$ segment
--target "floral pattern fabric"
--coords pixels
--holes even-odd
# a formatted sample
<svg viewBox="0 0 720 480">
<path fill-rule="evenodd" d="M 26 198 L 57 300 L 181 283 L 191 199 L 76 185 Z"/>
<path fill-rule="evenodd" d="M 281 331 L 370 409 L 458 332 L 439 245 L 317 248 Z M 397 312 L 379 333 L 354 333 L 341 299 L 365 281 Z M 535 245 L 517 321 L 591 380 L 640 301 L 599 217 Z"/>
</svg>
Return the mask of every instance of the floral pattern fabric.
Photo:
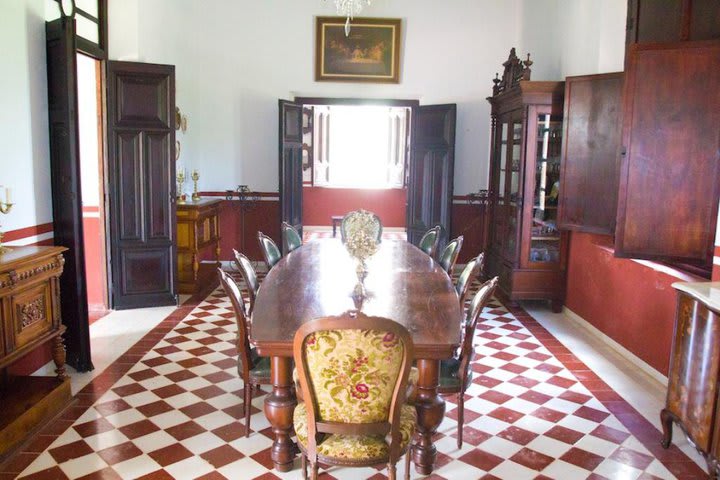
<svg viewBox="0 0 720 480">
<path fill-rule="evenodd" d="M 311 384 L 318 406 L 318 420 L 345 423 L 370 423 L 387 421 L 393 392 L 400 370 L 405 347 L 393 333 L 358 329 L 318 331 L 305 339 L 305 356 Z"/>
<path fill-rule="evenodd" d="M 386 461 L 389 456 L 389 444 L 382 435 L 345 435 L 333 434 L 325 437 L 317 446 L 317 456 L 333 459 L 373 461 L 380 463 Z M 401 442 L 400 447 L 402 452 L 407 448 L 412 438 L 416 422 L 416 412 L 415 407 L 408 405 L 402 405 L 401 410 L 400 424 Z M 301 403 L 295 408 L 293 422 L 298 441 L 303 449 L 307 444 L 307 415 L 305 403 Z"/>
</svg>

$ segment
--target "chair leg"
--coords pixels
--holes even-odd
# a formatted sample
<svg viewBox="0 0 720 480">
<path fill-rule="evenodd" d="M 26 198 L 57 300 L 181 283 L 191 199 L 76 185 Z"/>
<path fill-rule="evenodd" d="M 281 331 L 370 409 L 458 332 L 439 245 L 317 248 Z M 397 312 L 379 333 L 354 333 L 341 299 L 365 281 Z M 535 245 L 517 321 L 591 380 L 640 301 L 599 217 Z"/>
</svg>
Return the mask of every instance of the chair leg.
<svg viewBox="0 0 720 480">
<path fill-rule="evenodd" d="M 252 396 L 252 391 L 253 387 L 248 382 L 244 389 L 245 398 L 244 399 L 244 408 L 246 428 L 246 433 L 245 438 L 249 437 L 250 433 L 251 404 Z"/>
<path fill-rule="evenodd" d="M 303 480 L 307 480 L 308 476 L 307 465 L 307 458 L 304 453 L 302 454 L 301 455 L 301 460 L 302 476 Z"/>
<path fill-rule="evenodd" d="M 388 465 L 388 480 L 396 480 L 396 467 L 395 463 L 389 462 Z"/>
<path fill-rule="evenodd" d="M 458 422 L 457 445 L 458 449 L 462 448 L 463 442 L 463 438 L 464 416 L 464 395 L 462 391 L 458 395 Z"/>
<path fill-rule="evenodd" d="M 405 456 L 405 480 L 410 480 L 410 471 L 411 463 L 410 461 L 411 457 L 412 447 L 408 447 L 408 449 Z"/>
<path fill-rule="evenodd" d="M 319 466 L 317 462 L 317 461 L 313 463 L 312 463 L 311 467 L 312 471 L 311 476 L 311 480 L 317 480 L 318 478 L 319 470 Z"/>
</svg>

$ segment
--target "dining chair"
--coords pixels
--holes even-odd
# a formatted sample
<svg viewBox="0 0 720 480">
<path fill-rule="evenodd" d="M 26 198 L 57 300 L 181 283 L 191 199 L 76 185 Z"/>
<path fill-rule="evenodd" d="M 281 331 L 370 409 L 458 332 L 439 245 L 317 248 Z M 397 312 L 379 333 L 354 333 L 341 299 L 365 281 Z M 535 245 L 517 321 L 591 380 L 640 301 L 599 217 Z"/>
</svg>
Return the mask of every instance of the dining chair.
<svg viewBox="0 0 720 480">
<path fill-rule="evenodd" d="M 439 258 L 438 262 L 443 269 L 447 272 L 450 277 L 452 277 L 455 264 L 459 255 L 463 242 L 463 236 L 462 234 L 448 243 L 443 250 Z"/>
<path fill-rule="evenodd" d="M 246 318 L 250 318 L 251 315 L 254 308 L 255 301 L 260 284 L 255 270 L 251 262 L 248 257 L 234 249 L 233 250 L 236 265 L 242 276 L 249 294 L 249 302 L 245 310 Z"/>
<path fill-rule="evenodd" d="M 302 456 L 303 478 L 307 479 L 307 469 L 309 461 L 312 480 L 317 479 L 319 464 L 354 467 L 387 464 L 389 479 L 396 479 L 396 462 L 405 453 L 405 478 L 409 479 L 410 448 L 416 421 L 415 407 L 405 404 L 405 395 L 414 349 L 410 334 L 404 326 L 390 319 L 366 316 L 359 312 L 348 312 L 340 316 L 320 318 L 303 324 L 295 333 L 293 351 L 304 401 L 295 407 L 293 422 Z"/>
<path fill-rule="evenodd" d="M 249 436 L 250 430 L 251 406 L 253 386 L 267 385 L 271 384 L 270 371 L 270 357 L 259 357 L 256 352 L 250 345 L 247 319 L 245 315 L 245 308 L 240 289 L 235 281 L 222 269 L 218 268 L 220 282 L 232 305 L 235 315 L 237 327 L 236 346 L 238 354 L 238 373 L 243 381 L 243 403 L 246 427 L 245 437 Z"/>
<path fill-rule="evenodd" d="M 431 257 L 434 257 L 436 253 L 439 244 L 441 231 L 441 225 L 437 225 L 425 233 L 420 240 L 418 244 L 418 248 L 419 248 Z"/>
<path fill-rule="evenodd" d="M 478 320 L 483 309 L 492 297 L 497 286 L 498 277 L 494 277 L 482 284 L 472 301 L 465 318 L 464 327 L 464 334 L 459 355 L 455 358 L 441 361 L 440 367 L 438 392 L 442 395 L 457 394 L 458 415 L 457 420 L 457 446 L 461 449 L 463 442 L 464 412 L 464 392 L 472 381 L 470 365 L 474 354 L 473 341 Z"/>
<path fill-rule="evenodd" d="M 291 252 L 296 249 L 302 246 L 302 240 L 297 230 L 292 226 L 286 222 L 282 222 L 281 228 L 283 247 L 286 254 Z"/>
<path fill-rule="evenodd" d="M 274 241 L 268 236 L 259 231 L 258 234 L 258 238 L 263 255 L 265 261 L 268 267 L 268 270 L 278 263 L 282 257 L 282 255 L 278 247 Z"/>
<path fill-rule="evenodd" d="M 344 216 L 341 225 L 341 239 L 344 244 L 349 234 L 358 229 L 363 228 L 370 230 L 366 232 L 370 237 L 374 237 L 378 243 L 381 243 L 383 227 L 380 219 L 376 214 L 361 209 L 359 210 L 350 212 Z"/>
<path fill-rule="evenodd" d="M 465 308 L 465 304 L 470 285 L 478 277 L 482 270 L 484 265 L 484 253 L 481 252 L 478 256 L 469 261 L 458 278 L 456 285 L 456 289 L 462 311 L 464 312 Z"/>
</svg>

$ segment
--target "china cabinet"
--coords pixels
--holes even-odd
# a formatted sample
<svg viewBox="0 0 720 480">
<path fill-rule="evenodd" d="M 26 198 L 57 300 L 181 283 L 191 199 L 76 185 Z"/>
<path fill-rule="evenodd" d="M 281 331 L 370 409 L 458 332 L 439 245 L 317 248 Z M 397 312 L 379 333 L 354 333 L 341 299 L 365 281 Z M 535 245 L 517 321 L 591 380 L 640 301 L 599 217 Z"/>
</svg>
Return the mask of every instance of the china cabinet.
<svg viewBox="0 0 720 480">
<path fill-rule="evenodd" d="M 558 228 L 557 221 L 559 190 L 564 82 L 530 81 L 530 60 L 521 61 L 512 49 L 509 58 L 504 64 L 503 77 L 494 79 L 493 95 L 487 99 L 491 103 L 492 125 L 490 175 L 490 227 L 486 275 L 500 277 L 499 294 L 511 301 L 523 299 L 552 299 L 554 310 L 561 308 L 564 292 L 564 269 L 567 240 Z"/>
</svg>

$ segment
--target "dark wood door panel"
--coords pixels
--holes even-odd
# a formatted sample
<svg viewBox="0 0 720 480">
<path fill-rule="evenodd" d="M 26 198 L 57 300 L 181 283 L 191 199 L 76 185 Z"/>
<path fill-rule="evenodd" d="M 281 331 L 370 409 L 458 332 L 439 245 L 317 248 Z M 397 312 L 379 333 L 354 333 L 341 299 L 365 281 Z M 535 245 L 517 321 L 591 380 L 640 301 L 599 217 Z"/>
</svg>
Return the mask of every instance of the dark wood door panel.
<svg viewBox="0 0 720 480">
<path fill-rule="evenodd" d="M 456 104 L 421 106 L 414 109 L 411 136 L 412 142 L 409 169 L 407 220 L 406 224 L 408 241 L 416 245 L 424 233 L 435 225 L 440 225 L 444 228 L 441 244 L 445 242 L 450 231 L 454 172 L 454 161 Z"/>
<path fill-rule="evenodd" d="M 174 128 L 174 107 L 171 111 L 171 104 L 175 103 L 169 98 L 170 84 L 170 79 L 161 73 L 151 73 L 143 72 L 141 67 L 131 66 L 128 72 L 120 74 L 114 80 L 118 100 L 116 113 L 114 120 L 117 127 L 131 127 L 158 128 L 163 129 Z"/>
<path fill-rule="evenodd" d="M 281 222 L 286 222 L 294 227 L 302 236 L 302 105 L 279 99 L 279 192 L 281 207 Z"/>
<path fill-rule="evenodd" d="M 564 229 L 592 233 L 613 234 L 615 229 L 619 175 L 620 119 L 623 77 L 623 72 L 616 73 L 566 78 L 564 112 L 563 157 L 561 164 L 561 178 L 558 225 Z"/>
<path fill-rule="evenodd" d="M 720 188 L 720 121 L 720 41 L 653 45 L 632 45 L 629 57 L 623 104 L 623 144 L 626 151 L 621 168 L 616 240 L 616 255 L 625 257 L 687 259 L 711 265 Z"/>
<path fill-rule="evenodd" d="M 176 303 L 176 287 L 177 281 L 175 231 L 175 187 L 174 66 L 118 62 L 108 62 L 108 118 L 109 156 L 108 160 L 110 229 L 112 260 L 112 300 L 115 308 L 131 308 L 148 306 L 171 305 Z"/>
</svg>

